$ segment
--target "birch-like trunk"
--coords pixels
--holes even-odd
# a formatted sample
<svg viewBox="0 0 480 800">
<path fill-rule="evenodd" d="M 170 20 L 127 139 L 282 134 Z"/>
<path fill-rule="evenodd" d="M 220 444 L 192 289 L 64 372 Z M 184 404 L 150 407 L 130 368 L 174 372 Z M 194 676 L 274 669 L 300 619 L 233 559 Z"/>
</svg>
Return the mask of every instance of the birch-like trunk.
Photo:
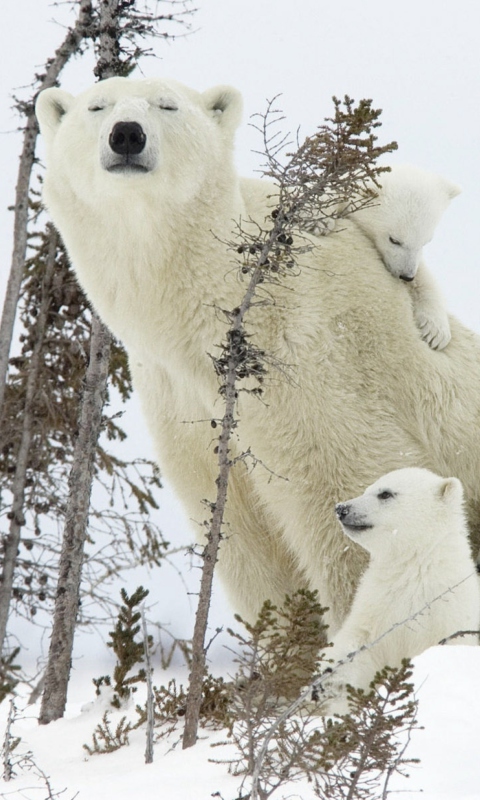
<svg viewBox="0 0 480 800">
<path fill-rule="evenodd" d="M 142 605 L 141 612 L 142 627 L 144 646 L 145 667 L 147 688 L 147 699 L 146 706 L 147 712 L 146 735 L 145 764 L 153 763 L 154 725 L 155 721 L 154 708 L 154 697 L 152 679 L 152 670 L 150 654 L 150 647 L 147 628 L 145 612 L 145 607 Z"/>
<path fill-rule="evenodd" d="M 69 481 L 69 494 L 60 562 L 53 623 L 39 723 L 46 724 L 64 715 L 72 658 L 75 631 L 80 595 L 80 588 L 92 484 L 93 480 L 95 455 L 101 429 L 102 413 L 107 387 L 111 338 L 109 331 L 94 314 L 90 350 L 90 358 L 80 413 L 79 434 L 75 448 L 72 469 Z M 101 80 L 114 75 L 117 62 L 119 26 L 118 10 L 119 0 L 102 0 L 99 9 L 99 53 L 95 72 Z"/>
<path fill-rule="evenodd" d="M 39 722 L 45 724 L 62 716 L 65 709 L 76 622 L 79 604 L 81 576 L 87 527 L 96 448 L 102 421 L 102 411 L 105 397 L 108 371 L 111 336 L 95 315 L 92 324 L 90 360 L 87 370 L 81 409 L 78 438 L 75 446 L 73 463 L 69 481 L 69 490 L 55 604 L 54 619 Z"/>
<path fill-rule="evenodd" d="M 26 122 L 15 193 L 14 238 L 11 265 L 0 325 L 0 414 L 3 406 L 9 359 L 17 308 L 24 268 L 27 244 L 28 204 L 31 175 L 35 157 L 36 144 L 39 131 L 34 109 L 34 99 L 25 106 Z M 78 18 L 73 28 L 69 29 L 63 42 L 54 55 L 46 64 L 44 74 L 39 83 L 39 91 L 55 86 L 62 70 L 72 55 L 77 52 L 81 43 L 90 33 L 92 21 L 92 0 L 83 0 L 79 5 Z"/>
</svg>

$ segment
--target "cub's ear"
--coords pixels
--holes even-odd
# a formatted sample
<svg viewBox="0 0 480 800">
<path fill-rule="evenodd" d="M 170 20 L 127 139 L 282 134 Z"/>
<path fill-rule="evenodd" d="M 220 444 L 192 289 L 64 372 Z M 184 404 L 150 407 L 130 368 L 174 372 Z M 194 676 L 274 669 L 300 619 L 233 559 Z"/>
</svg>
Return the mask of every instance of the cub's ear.
<svg viewBox="0 0 480 800">
<path fill-rule="evenodd" d="M 450 477 L 442 481 L 440 485 L 439 492 L 441 499 L 448 503 L 462 502 L 463 498 L 463 488 L 461 483 L 456 477 Z"/>
<path fill-rule="evenodd" d="M 64 90 L 57 88 L 50 88 L 42 91 L 37 98 L 35 110 L 42 134 L 45 135 L 53 135 L 60 124 L 62 118 L 67 112 L 71 106 L 74 100 L 73 96 Z"/>
<path fill-rule="evenodd" d="M 444 188 L 447 194 L 448 199 L 451 200 L 458 196 L 462 192 L 461 188 L 457 185 L 449 181 L 444 180 Z"/>
<path fill-rule="evenodd" d="M 241 119 L 243 104 L 242 97 L 239 91 L 232 87 L 226 86 L 218 86 L 205 91 L 202 96 L 207 110 L 217 121 L 219 125 L 231 131 L 235 130 L 238 126 Z"/>
</svg>

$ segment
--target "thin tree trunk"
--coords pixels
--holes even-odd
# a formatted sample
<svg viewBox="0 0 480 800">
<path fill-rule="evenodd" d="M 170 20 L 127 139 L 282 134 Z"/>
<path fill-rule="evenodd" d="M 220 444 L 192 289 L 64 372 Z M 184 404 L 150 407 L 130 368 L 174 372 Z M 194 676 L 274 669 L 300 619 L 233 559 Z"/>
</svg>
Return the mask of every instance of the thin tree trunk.
<svg viewBox="0 0 480 800">
<path fill-rule="evenodd" d="M 63 716 L 65 710 L 80 592 L 81 577 L 87 528 L 96 449 L 101 427 L 102 413 L 107 387 L 111 338 L 109 331 L 94 314 L 90 350 L 90 359 L 80 415 L 79 435 L 74 452 L 73 464 L 69 482 L 70 488 L 60 562 L 53 625 L 39 723 L 46 724 Z M 99 53 L 95 73 L 101 80 L 114 75 L 117 62 L 119 25 L 118 10 L 119 0 L 102 0 L 99 7 Z"/>
<path fill-rule="evenodd" d="M 98 57 L 96 66 L 93 73 L 101 80 L 112 77 L 118 74 L 119 60 L 119 46 L 118 42 L 119 30 L 118 8 L 121 0 L 102 0 L 100 7 L 100 31 Z"/>
<path fill-rule="evenodd" d="M 0 325 L 0 413 L 3 406 L 11 344 L 24 267 L 27 244 L 28 202 L 31 174 L 35 158 L 36 142 L 39 131 L 34 109 L 34 99 L 25 106 L 18 104 L 26 117 L 22 151 L 20 159 L 15 198 L 14 237 L 11 265 Z M 39 83 L 39 91 L 56 85 L 59 75 L 71 56 L 77 51 L 83 39 L 89 35 L 92 18 L 92 0 L 81 0 L 77 21 L 73 28 L 69 30 L 63 42 L 55 53 L 54 57 L 47 62 L 44 73 Z"/>
<path fill-rule="evenodd" d="M 230 471 L 234 463 L 229 456 L 229 446 L 232 435 L 236 427 L 235 411 L 237 400 L 237 372 L 243 361 L 243 356 L 235 342 L 244 337 L 243 323 L 245 315 L 250 308 L 258 284 L 262 279 L 263 267 L 277 235 L 278 223 L 263 248 L 241 304 L 233 315 L 233 322 L 229 331 L 228 358 L 224 385 L 225 411 L 222 421 L 218 447 L 218 458 L 219 472 L 216 480 L 217 494 L 215 502 L 212 506 L 212 519 L 203 556 L 202 575 L 192 643 L 192 664 L 190 672 L 182 747 L 186 749 L 196 743 L 202 697 L 202 688 L 205 675 L 206 655 L 205 641 L 211 600 L 214 571 L 218 556 L 218 552 L 222 536 L 223 521 L 226 504 Z"/>
<path fill-rule="evenodd" d="M 251 307 L 259 283 L 263 282 L 265 269 L 273 248 L 277 246 L 278 237 L 287 230 L 288 218 L 282 210 L 275 218 L 275 222 L 260 250 L 245 294 L 239 307 L 230 313 L 231 324 L 227 337 L 227 344 L 223 351 L 226 361 L 225 378 L 222 391 L 225 401 L 225 412 L 222 420 L 218 448 L 218 458 L 219 472 L 216 481 L 217 491 L 216 501 L 212 506 L 212 518 L 203 557 L 202 575 L 192 643 L 192 665 L 189 680 L 185 719 L 185 725 L 182 745 L 184 749 L 192 746 L 196 743 L 202 697 L 202 687 L 205 674 L 206 654 L 205 640 L 208 622 L 215 565 L 222 536 L 223 519 L 227 500 L 228 482 L 231 468 L 237 460 L 241 460 L 246 454 L 241 455 L 232 461 L 229 456 L 229 444 L 237 423 L 235 415 L 238 394 L 237 387 L 237 376 L 240 368 L 254 375 L 255 371 L 249 372 L 248 349 L 244 326 L 244 319 Z M 252 360 L 258 365 L 262 361 L 264 354 L 257 350 Z"/>
<path fill-rule="evenodd" d="M 22 422 L 22 432 L 12 487 L 13 500 L 11 509 L 8 515 L 10 522 L 9 534 L 3 539 L 3 562 L 0 580 L 0 652 L 2 652 L 4 643 L 12 595 L 13 583 L 22 527 L 25 523 L 24 511 L 25 491 L 30 450 L 34 427 L 36 396 L 39 388 L 38 378 L 43 358 L 43 347 L 51 298 L 51 291 L 56 259 L 58 236 L 53 226 L 49 226 L 50 236 L 48 255 L 42 285 L 42 295 L 39 311 L 35 325 L 35 339 L 32 356 L 28 369 L 24 410 Z"/>
<path fill-rule="evenodd" d="M 102 411 L 106 392 L 111 336 L 95 315 L 93 318 L 89 365 L 87 369 L 80 419 L 78 438 L 74 450 L 74 460 L 69 480 L 70 492 L 67 506 L 55 606 L 54 619 L 39 722 L 45 724 L 62 716 L 65 709 L 75 628 L 79 603 L 80 585 L 88 518 L 96 448 L 102 421 Z"/>
<path fill-rule="evenodd" d="M 145 764 L 153 763 L 154 724 L 154 700 L 152 680 L 152 669 L 150 655 L 150 650 L 145 611 L 145 607 L 142 605 L 141 612 L 142 628 L 144 644 L 145 666 L 147 689 L 147 700 L 146 704 L 147 714 L 146 746 L 145 755 Z"/>
<path fill-rule="evenodd" d="M 205 673 L 206 655 L 205 640 L 211 601 L 213 578 L 221 539 L 224 513 L 227 497 L 228 481 L 232 463 L 229 457 L 229 444 L 235 425 L 234 413 L 236 404 L 234 374 L 230 371 L 229 379 L 233 376 L 233 392 L 229 390 L 228 383 L 232 384 L 232 379 L 227 382 L 226 410 L 222 421 L 222 430 L 219 439 L 219 474 L 217 480 L 217 495 L 213 510 L 212 521 L 203 555 L 202 575 L 192 643 L 192 659 L 187 700 L 183 741 L 183 749 L 193 746 L 196 742 L 202 696 L 202 690 Z"/>
</svg>

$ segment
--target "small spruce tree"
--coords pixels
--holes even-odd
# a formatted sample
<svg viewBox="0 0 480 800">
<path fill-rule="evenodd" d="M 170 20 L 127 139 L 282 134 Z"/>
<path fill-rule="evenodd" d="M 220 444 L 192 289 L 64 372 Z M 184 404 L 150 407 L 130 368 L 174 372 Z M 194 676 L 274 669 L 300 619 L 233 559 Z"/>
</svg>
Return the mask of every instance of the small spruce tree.
<svg viewBox="0 0 480 800">
<path fill-rule="evenodd" d="M 109 633 L 110 641 L 107 643 L 118 659 L 113 672 L 113 680 L 108 675 L 93 680 L 98 696 L 101 692 L 101 687 L 104 685 L 113 688 L 112 706 L 120 709 L 137 689 L 136 684 L 146 681 L 146 671 L 142 666 L 135 674 L 131 674 L 136 664 L 143 664 L 145 660 L 145 646 L 150 650 L 153 645 L 153 637 L 149 635 L 146 644 L 143 639 L 137 640 L 136 638 L 142 628 L 140 605 L 149 593 L 140 585 L 130 597 L 124 589 L 120 589 L 123 603 L 120 609 L 114 630 Z"/>
</svg>

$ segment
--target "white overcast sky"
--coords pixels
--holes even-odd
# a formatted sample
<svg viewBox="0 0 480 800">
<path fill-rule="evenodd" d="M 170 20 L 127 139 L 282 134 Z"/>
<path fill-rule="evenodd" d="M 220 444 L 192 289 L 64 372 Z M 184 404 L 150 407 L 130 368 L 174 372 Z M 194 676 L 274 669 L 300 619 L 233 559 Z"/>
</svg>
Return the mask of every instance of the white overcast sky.
<svg viewBox="0 0 480 800">
<path fill-rule="evenodd" d="M 192 22 L 195 33 L 168 45 L 160 41 L 155 47 L 162 60 L 144 60 L 143 74 L 168 76 L 201 90 L 217 84 L 230 83 L 242 91 L 246 108 L 237 143 L 237 163 L 242 174 L 252 175 L 260 160 L 252 151 L 261 147 L 260 137 L 248 123 L 250 115 L 265 110 L 267 100 L 281 93 L 278 103 L 285 111 L 285 129 L 308 134 L 332 112 L 331 95 L 373 98 L 374 106 L 384 109 L 380 141 L 398 140 L 399 151 L 391 160 L 409 162 L 444 175 L 460 185 L 464 192 L 452 203 L 426 252 L 427 261 L 441 284 L 452 312 L 470 327 L 480 332 L 478 244 L 480 211 L 479 170 L 480 121 L 480 49 L 478 37 L 480 8 L 477 0 L 330 0 L 197 0 L 199 9 Z M 4 282 L 10 263 L 12 215 L 6 208 L 12 203 L 21 138 L 15 130 L 19 123 L 11 109 L 11 91 L 28 83 L 65 35 L 55 20 L 65 25 L 71 18 L 68 5 L 54 6 L 46 0 L 3 0 L 0 34 L 1 72 L 0 131 L 2 180 L 0 184 L 0 280 Z M 91 60 L 78 60 L 66 70 L 61 85 L 74 94 L 92 83 Z"/>
<path fill-rule="evenodd" d="M 162 60 L 146 60 L 143 67 L 145 75 L 171 76 L 200 90 L 219 83 L 231 83 L 243 92 L 245 103 L 244 122 L 238 136 L 237 162 L 243 174 L 252 174 L 259 161 L 251 151 L 261 146 L 258 134 L 247 125 L 251 114 L 265 110 L 266 101 L 281 92 L 280 103 L 286 114 L 286 129 L 310 132 L 331 112 L 331 95 L 373 98 L 374 106 L 382 108 L 384 125 L 380 137 L 397 140 L 400 148 L 394 159 L 443 173 L 464 189 L 446 213 L 425 255 L 447 294 L 451 310 L 468 325 L 480 331 L 480 314 L 477 298 L 477 260 L 480 199 L 478 188 L 480 129 L 480 48 L 479 44 L 480 6 L 476 0 L 404 0 L 395 3 L 383 0 L 198 0 L 192 35 L 168 45 L 160 41 L 155 47 Z M 11 246 L 11 216 L 5 209 L 12 201 L 20 137 L 12 132 L 18 123 L 11 112 L 10 91 L 26 83 L 59 43 L 64 33 L 53 19 L 65 24 L 70 17 L 68 5 L 54 6 L 46 0 L 17 0 L 3 4 L 0 35 L 1 69 L 1 96 L 0 117 L 2 173 L 0 212 L 1 259 L 0 270 L 3 276 L 8 268 Z M 91 64 L 79 61 L 65 72 L 63 86 L 75 93 L 92 83 Z"/>
</svg>

